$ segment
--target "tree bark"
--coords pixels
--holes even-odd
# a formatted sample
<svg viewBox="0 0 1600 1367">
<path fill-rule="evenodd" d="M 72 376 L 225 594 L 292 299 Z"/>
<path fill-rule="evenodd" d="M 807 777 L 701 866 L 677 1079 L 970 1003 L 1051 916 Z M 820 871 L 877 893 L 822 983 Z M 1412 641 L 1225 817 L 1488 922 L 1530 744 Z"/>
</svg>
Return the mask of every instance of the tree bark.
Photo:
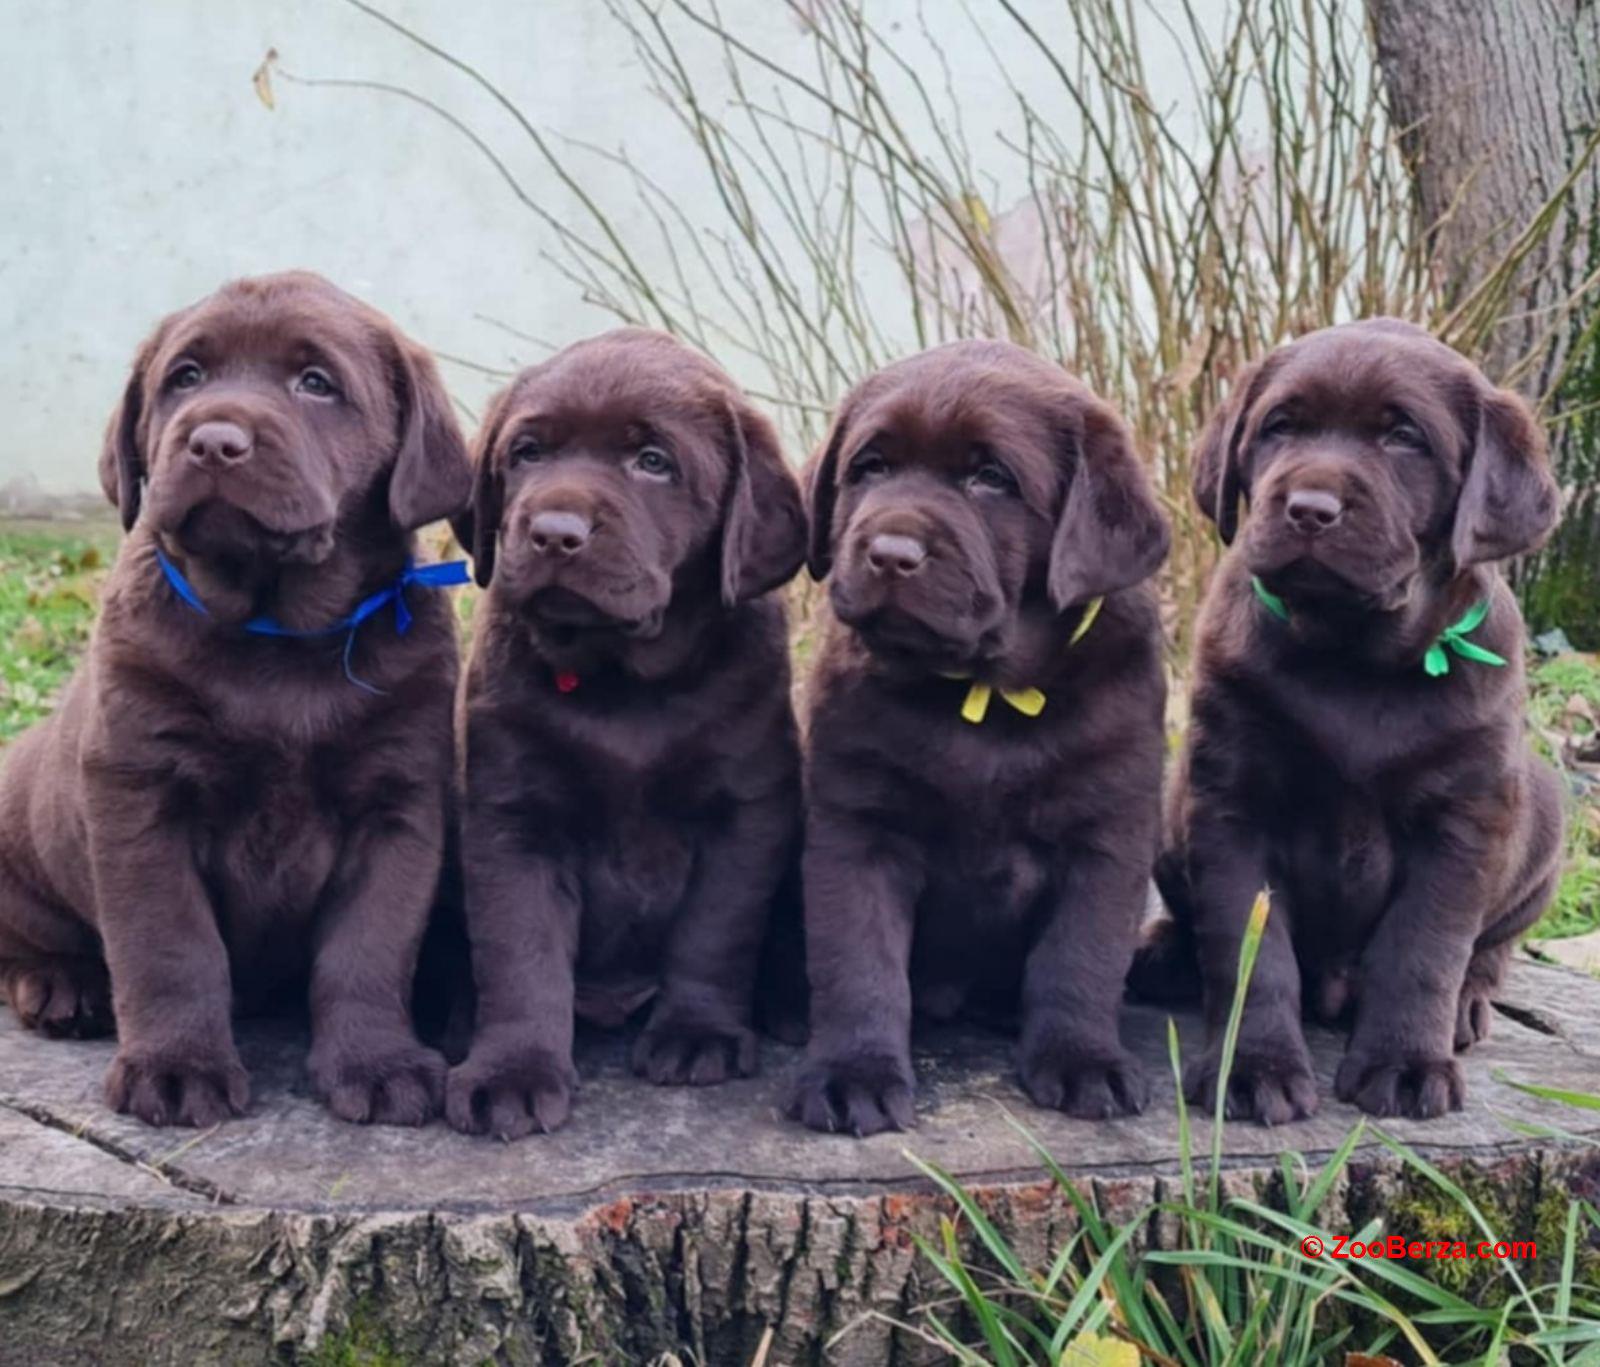
<svg viewBox="0 0 1600 1367">
<path fill-rule="evenodd" d="M 1453 297 L 1460 299 L 1479 283 L 1577 164 L 1600 123 L 1600 4 L 1593 0 L 1367 0 L 1393 117 L 1411 162 L 1423 219 L 1432 226 Z M 1556 468 L 1569 500 L 1563 524 L 1545 551 L 1519 567 L 1516 577 L 1534 629 L 1560 625 L 1580 644 L 1600 649 L 1600 309 L 1592 297 L 1551 333 L 1563 301 L 1600 267 L 1600 161 L 1590 159 L 1548 237 L 1521 267 L 1506 302 L 1504 320 L 1488 339 L 1484 359 L 1490 374 L 1504 377 L 1532 354 L 1516 385 L 1531 399 L 1545 398 Z"/>
</svg>

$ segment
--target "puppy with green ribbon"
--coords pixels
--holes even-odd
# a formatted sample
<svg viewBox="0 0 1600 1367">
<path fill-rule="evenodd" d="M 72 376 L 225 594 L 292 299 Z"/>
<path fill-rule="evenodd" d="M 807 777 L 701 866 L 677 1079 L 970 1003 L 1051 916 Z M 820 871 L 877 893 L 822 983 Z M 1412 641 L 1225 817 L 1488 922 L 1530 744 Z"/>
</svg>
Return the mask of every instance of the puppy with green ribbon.
<svg viewBox="0 0 1600 1367">
<path fill-rule="evenodd" d="M 1350 1033 L 1333 1092 L 1371 1114 L 1428 1118 L 1463 1105 L 1464 1079 L 1454 1055 L 1485 1035 L 1512 945 L 1548 902 L 1558 873 L 1563 809 L 1557 777 L 1527 745 L 1522 619 L 1497 563 L 1538 546 L 1554 526 L 1558 502 L 1541 432 L 1524 403 L 1421 329 L 1390 319 L 1317 331 L 1243 370 L 1194 451 L 1196 498 L 1228 545 L 1199 614 L 1188 739 L 1171 796 L 1170 841 L 1157 877 L 1174 919 L 1152 936 L 1135 969 L 1135 987 L 1171 986 L 1189 959 L 1203 990 L 1208 1041 L 1187 1072 L 1191 1097 L 1215 1105 L 1223 1033 L 1250 909 L 1264 887 L 1272 896 L 1225 1100 L 1228 1111 L 1274 1125 L 1311 1114 L 1320 1100 L 1301 1014 Z"/>
<path fill-rule="evenodd" d="M 1157 846 L 1164 695 L 1161 634 L 1149 579 L 1165 556 L 1169 534 L 1125 425 L 1109 406 L 1053 364 L 1003 342 L 961 342 L 929 351 L 871 376 L 846 397 L 810 477 L 811 573 L 827 583 L 830 615 L 811 672 L 805 889 L 812 1042 L 789 1103 L 792 1116 L 811 1128 L 864 1134 L 913 1124 L 912 1016 L 978 1015 L 1017 1028 L 1019 1080 L 1037 1104 L 1094 1119 L 1139 1111 L 1145 1094 L 1138 1067 L 1119 1042 L 1118 1009 Z"/>
</svg>

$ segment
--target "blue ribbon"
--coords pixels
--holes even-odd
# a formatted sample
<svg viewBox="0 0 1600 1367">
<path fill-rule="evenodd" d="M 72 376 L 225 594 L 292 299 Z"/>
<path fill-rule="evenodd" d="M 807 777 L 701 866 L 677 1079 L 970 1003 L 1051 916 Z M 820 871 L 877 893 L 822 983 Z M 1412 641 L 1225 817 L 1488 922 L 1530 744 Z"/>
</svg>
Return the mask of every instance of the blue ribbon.
<svg viewBox="0 0 1600 1367">
<path fill-rule="evenodd" d="M 404 590 L 413 585 L 428 588 L 449 588 L 466 584 L 470 578 L 467 562 L 460 560 L 418 566 L 409 556 L 402 573 L 392 584 L 368 596 L 347 616 L 325 627 L 303 630 L 289 628 L 267 616 L 257 616 L 244 623 L 241 629 L 250 634 L 286 638 L 318 638 L 347 633 L 344 655 L 344 671 L 349 682 L 375 694 L 384 692 L 354 676 L 350 665 L 357 630 L 363 623 L 390 603 L 394 602 L 396 633 L 402 636 L 408 633 L 414 618 L 406 602 Z M 186 606 L 204 616 L 211 616 L 208 609 L 177 566 L 157 546 L 156 555 L 166 580 Z"/>
</svg>

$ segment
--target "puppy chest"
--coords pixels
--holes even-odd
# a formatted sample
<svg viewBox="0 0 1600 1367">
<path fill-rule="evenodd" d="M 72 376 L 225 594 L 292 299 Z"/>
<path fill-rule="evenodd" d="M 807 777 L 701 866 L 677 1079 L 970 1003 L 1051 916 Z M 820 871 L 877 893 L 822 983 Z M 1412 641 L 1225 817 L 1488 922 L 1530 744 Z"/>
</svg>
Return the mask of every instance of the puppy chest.
<svg viewBox="0 0 1600 1367">
<path fill-rule="evenodd" d="M 340 805 L 324 774 L 319 778 L 313 758 L 264 753 L 235 757 L 227 772 L 191 795 L 193 834 L 199 865 L 225 923 L 240 928 L 267 915 L 275 922 L 309 919 L 333 874 L 342 840 Z"/>
</svg>

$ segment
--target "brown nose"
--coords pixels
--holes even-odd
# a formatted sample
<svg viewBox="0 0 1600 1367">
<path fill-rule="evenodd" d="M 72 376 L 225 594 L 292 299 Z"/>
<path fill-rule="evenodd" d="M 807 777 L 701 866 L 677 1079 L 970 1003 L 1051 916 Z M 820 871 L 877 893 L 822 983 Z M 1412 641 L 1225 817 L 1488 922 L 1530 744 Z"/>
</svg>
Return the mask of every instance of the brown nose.
<svg viewBox="0 0 1600 1367">
<path fill-rule="evenodd" d="M 1296 531 L 1306 536 L 1317 536 L 1339 523 L 1345 506 L 1338 496 L 1328 491 L 1316 489 L 1294 490 L 1288 497 L 1285 508 L 1285 515 Z"/>
<path fill-rule="evenodd" d="M 203 466 L 222 467 L 235 465 L 250 457 L 253 443 L 250 435 L 236 424 L 224 421 L 208 421 L 200 424 L 190 433 L 187 446 L 190 459 Z"/>
<path fill-rule="evenodd" d="M 915 537 L 900 534 L 880 533 L 872 538 L 868 547 L 867 559 L 873 571 L 881 575 L 897 577 L 909 577 L 920 569 L 927 557 L 927 547 Z"/>
<path fill-rule="evenodd" d="M 539 554 L 568 556 L 575 555 L 587 545 L 593 529 L 591 521 L 580 513 L 562 510 L 547 510 L 536 513 L 530 524 L 530 536 L 535 549 Z"/>
</svg>

